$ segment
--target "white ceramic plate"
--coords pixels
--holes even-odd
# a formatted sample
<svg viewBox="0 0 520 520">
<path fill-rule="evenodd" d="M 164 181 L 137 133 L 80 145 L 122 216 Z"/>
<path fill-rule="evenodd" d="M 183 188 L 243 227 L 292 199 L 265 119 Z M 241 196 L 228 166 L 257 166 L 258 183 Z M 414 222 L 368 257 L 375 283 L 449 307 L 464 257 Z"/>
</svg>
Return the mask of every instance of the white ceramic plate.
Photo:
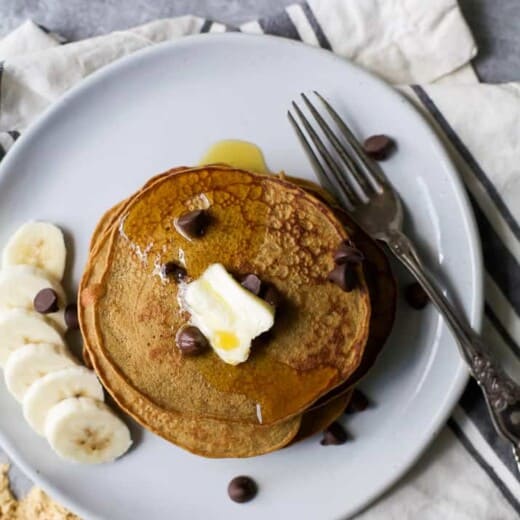
<svg viewBox="0 0 520 520">
<path fill-rule="evenodd" d="M 271 168 L 313 179 L 312 171 L 287 121 L 286 109 L 299 92 L 316 89 L 326 95 L 362 136 L 383 132 L 395 137 L 400 150 L 383 165 L 408 206 L 410 228 L 433 267 L 439 267 L 478 327 L 482 303 L 479 247 L 473 220 L 462 185 L 436 137 L 405 99 L 381 81 L 330 53 L 281 39 L 230 34 L 189 37 L 175 44 L 164 44 L 125 59 L 92 76 L 52 108 L 16 144 L 0 168 L 0 245 L 19 224 L 32 218 L 54 221 L 67 231 L 73 245 L 72 288 L 79 282 L 92 229 L 103 211 L 138 188 L 153 174 L 174 166 L 195 164 L 209 145 L 225 137 L 250 140 L 262 147 Z M 20 407 L 0 383 L 0 444 L 29 477 L 60 501 L 85 518 L 123 519 L 266 518 L 334 519 L 353 514 L 378 496 L 409 468 L 443 424 L 465 385 L 466 373 L 445 325 L 431 308 L 419 313 L 400 301 L 396 327 L 385 350 L 363 387 L 378 406 L 348 419 L 348 428 L 356 439 L 342 446 L 321 447 L 317 437 L 270 455 L 244 460 L 210 460 L 194 456 L 135 426 L 135 448 L 118 462 L 98 467 L 75 466 L 60 460 L 24 422 Z M 226 492 L 228 481 L 238 474 L 249 474 L 259 482 L 260 492 L 255 500 L 241 506 L 230 501 Z"/>
</svg>

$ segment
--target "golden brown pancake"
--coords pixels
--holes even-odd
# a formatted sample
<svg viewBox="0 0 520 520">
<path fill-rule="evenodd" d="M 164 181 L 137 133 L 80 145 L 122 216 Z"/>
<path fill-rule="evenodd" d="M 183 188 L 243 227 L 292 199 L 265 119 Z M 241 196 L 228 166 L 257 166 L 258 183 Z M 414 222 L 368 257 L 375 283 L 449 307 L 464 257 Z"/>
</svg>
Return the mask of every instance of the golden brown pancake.
<svg viewBox="0 0 520 520">
<path fill-rule="evenodd" d="M 251 456 L 272 451 L 290 442 L 293 437 L 295 442 L 324 429 L 341 415 L 347 404 L 350 397 L 350 392 L 332 392 L 327 403 L 323 403 L 304 414 L 302 421 L 298 418 L 280 422 L 272 427 L 234 424 L 231 428 L 214 420 L 185 418 L 173 413 L 160 410 L 152 403 L 145 400 L 122 380 L 119 374 L 101 356 L 96 364 L 102 381 L 107 377 L 118 381 L 110 391 L 118 403 L 146 427 L 181 446 L 195 453 L 211 457 L 236 457 Z M 386 284 L 379 284 L 376 288 L 393 288 L 393 292 L 386 292 L 387 301 L 395 301 L 395 288 L 387 260 L 378 247 L 365 236 L 357 237 L 359 247 L 363 250 L 368 261 L 379 266 L 379 277 L 387 280 Z M 124 201 L 105 214 L 97 227 L 92 240 L 92 249 L 96 248 L 102 237 L 116 220 L 117 215 L 128 201 Z M 125 403 L 138 401 L 145 411 L 139 416 L 135 416 L 127 407 Z M 383 312 L 378 313 L 382 318 L 387 311 L 386 324 L 393 322 L 393 307 L 387 304 Z M 373 294 L 374 284 L 368 275 L 368 280 L 371 286 L 371 299 L 382 302 L 386 301 L 384 297 L 378 298 Z M 383 343 L 386 338 L 382 336 L 384 327 L 379 327 L 379 334 L 374 335 Z M 375 343 L 373 338 L 368 342 L 369 350 L 380 350 L 369 347 Z M 310 183 L 307 189 L 320 189 Z M 142 421 L 143 417 L 149 417 L 150 424 Z M 83 356 L 89 358 L 87 347 Z M 366 252 L 367 240 L 369 249 L 370 253 Z M 386 335 L 391 330 L 386 326 Z M 157 175 L 152 181 L 162 177 Z M 119 383 L 121 392 L 117 393 Z M 88 345 L 85 337 L 85 348 Z M 298 430 L 296 423 L 300 425 Z"/>
<path fill-rule="evenodd" d="M 332 208 L 338 218 L 349 231 L 355 242 L 365 254 L 364 270 L 369 289 L 372 309 L 369 330 L 369 336 L 365 349 L 362 362 L 354 374 L 346 381 L 324 396 L 311 406 L 310 411 L 321 408 L 335 396 L 345 393 L 365 375 L 373 364 L 381 351 L 392 329 L 396 310 L 397 289 L 396 284 L 389 261 L 379 245 L 368 236 L 348 215 L 339 205 L 332 195 L 314 182 L 295 177 L 291 177 L 282 172 L 278 176 L 295 184 L 312 193 Z M 126 199 L 108 210 L 99 221 L 92 236 L 90 250 L 94 248 L 103 234 L 109 229 L 130 199 Z M 142 187 L 144 188 L 166 175 L 171 175 L 189 169 L 188 167 L 179 167 L 153 177 Z M 93 368 L 88 353 L 84 348 L 82 356 L 87 367 Z"/>
<path fill-rule="evenodd" d="M 201 416 L 258 425 L 257 408 L 260 404 L 264 424 L 273 424 L 299 413 L 320 396 L 346 379 L 359 366 L 367 336 L 370 311 L 368 291 L 360 268 L 358 289 L 348 293 L 326 280 L 333 265 L 333 252 L 348 235 L 328 207 L 292 184 L 274 178 L 219 166 L 192 170 L 160 178 L 130 201 L 124 215 L 109 233 L 110 251 L 105 271 L 97 289 L 83 287 L 92 297 L 88 300 L 94 308 L 97 340 L 93 346 L 102 350 L 105 358 L 129 385 L 162 409 L 196 417 Z M 286 299 L 267 346 L 253 350 L 248 361 L 236 367 L 226 365 L 212 352 L 196 358 L 183 358 L 174 346 L 174 334 L 187 318 L 178 306 L 176 284 L 164 284 L 152 274 L 157 264 L 178 259 L 179 249 L 183 250 L 190 276 L 197 278 L 210 263 L 221 262 L 234 273 L 255 272 L 264 280 L 274 284 Z M 213 222 L 203 239 L 189 242 L 176 232 L 172 224 L 176 216 L 205 202 L 201 194 L 208 198 Z"/>
</svg>

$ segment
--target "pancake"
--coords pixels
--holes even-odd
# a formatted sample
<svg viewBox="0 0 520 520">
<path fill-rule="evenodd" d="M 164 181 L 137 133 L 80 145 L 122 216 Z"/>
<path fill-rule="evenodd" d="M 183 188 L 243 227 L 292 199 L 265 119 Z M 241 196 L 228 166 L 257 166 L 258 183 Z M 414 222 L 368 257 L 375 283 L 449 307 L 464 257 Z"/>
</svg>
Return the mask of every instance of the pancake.
<svg viewBox="0 0 520 520">
<path fill-rule="evenodd" d="M 304 413 L 296 431 L 295 422 L 283 422 L 271 427 L 250 427 L 236 424 L 230 428 L 213 420 L 199 419 L 194 423 L 192 419 L 159 410 L 150 402 L 140 402 L 141 406 L 148 410 L 141 415 L 141 421 L 143 425 L 191 452 L 209 457 L 236 457 L 257 455 L 271 451 L 290 442 L 297 442 L 324 429 L 342 414 L 350 398 L 351 393 L 343 391 L 340 395 L 329 395 L 327 402 L 323 402 Z M 369 347 L 379 341 L 381 346 L 390 330 L 387 324 L 392 322 L 395 305 L 395 286 L 387 259 L 377 245 L 361 232 L 355 235 L 357 245 L 365 252 L 366 262 L 377 266 L 377 270 L 370 269 L 367 278 L 370 289 L 370 296 L 376 310 L 372 315 L 370 336 L 367 345 L 367 351 L 379 351 L 381 348 Z M 100 246 L 102 235 L 106 233 L 127 201 L 123 201 L 110 210 L 103 216 L 94 233 L 91 246 L 93 250 Z M 110 391 L 116 400 L 124 409 L 126 403 L 135 399 L 139 401 L 142 397 L 126 385 L 124 381 L 119 380 L 120 392 Z M 103 375 L 102 380 L 111 375 L 117 379 L 119 375 L 101 358 L 98 364 L 98 372 Z M 387 323 L 386 327 L 378 327 L 373 318 L 374 314 L 380 315 L 379 323 Z M 88 345 L 85 337 L 84 357 L 88 359 Z M 387 283 L 374 284 L 373 276 L 377 272 L 376 282 L 386 279 Z M 142 422 L 143 416 L 147 416 L 154 426 Z M 318 187 L 310 184 L 305 189 L 322 190 Z M 380 291 L 376 289 L 392 287 L 393 291 Z M 378 312 L 381 304 L 383 310 Z M 380 331 L 374 335 L 373 330 Z"/>
<path fill-rule="evenodd" d="M 83 290 L 92 293 L 88 303 L 93 307 L 97 332 L 92 348 L 101 350 L 105 359 L 127 383 L 161 409 L 196 417 L 206 417 L 257 425 L 257 403 L 261 408 L 263 424 L 274 424 L 302 412 L 311 403 L 350 376 L 360 364 L 368 332 L 370 306 L 367 287 L 360 268 L 358 288 L 348 294 L 325 280 L 333 265 L 333 252 L 348 234 L 326 206 L 290 183 L 229 168 L 215 166 L 161 177 L 130 200 L 122 219 L 108 231 L 110 252 L 105 271 L 96 289 L 85 284 Z M 155 264 L 178 259 L 178 249 L 183 249 L 190 275 L 196 279 L 210 262 L 221 262 L 233 273 L 255 272 L 263 279 L 275 285 L 286 300 L 276 321 L 272 339 L 263 347 L 255 349 L 247 362 L 237 367 L 226 365 L 212 353 L 191 359 L 182 358 L 173 344 L 174 333 L 186 319 L 177 305 L 177 285 L 162 283 L 151 275 Z M 189 243 L 172 229 L 171 223 L 176 216 L 203 203 L 202 192 L 209 200 L 214 223 L 204 238 Z M 96 264 L 94 253 L 88 264 Z"/>
<path fill-rule="evenodd" d="M 282 171 L 278 177 L 287 180 L 314 194 L 318 198 L 330 206 L 338 218 L 349 231 L 358 247 L 363 251 L 365 256 L 364 269 L 369 290 L 372 310 L 370 319 L 369 334 L 362 361 L 355 373 L 349 379 L 321 398 L 310 407 L 308 412 L 322 407 L 336 396 L 347 393 L 368 371 L 375 362 L 391 332 L 395 318 L 397 297 L 397 287 L 388 258 L 382 250 L 381 246 L 374 241 L 354 222 L 350 218 L 347 212 L 340 207 L 332 195 L 316 183 L 303 179 L 288 176 Z M 130 199 L 126 199 L 108 210 L 99 221 L 92 236 L 90 250 L 94 249 L 102 235 L 109 229 Z M 153 177 L 145 184 L 144 188 L 166 175 L 171 175 L 190 168 L 181 167 Z M 92 368 L 87 348 L 83 348 L 83 359 L 86 366 Z"/>
</svg>

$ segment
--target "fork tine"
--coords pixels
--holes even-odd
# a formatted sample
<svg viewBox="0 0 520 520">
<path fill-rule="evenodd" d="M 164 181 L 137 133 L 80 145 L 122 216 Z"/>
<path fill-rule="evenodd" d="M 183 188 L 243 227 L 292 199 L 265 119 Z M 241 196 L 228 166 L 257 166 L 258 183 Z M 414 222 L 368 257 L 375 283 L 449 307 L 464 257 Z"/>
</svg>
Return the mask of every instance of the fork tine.
<svg viewBox="0 0 520 520">
<path fill-rule="evenodd" d="M 312 91 L 321 101 L 351 146 L 356 155 L 357 160 L 359 160 L 367 171 L 373 176 L 373 181 L 380 183 L 379 190 L 384 186 L 388 184 L 382 173 L 372 162 L 368 157 L 357 139 L 345 122 L 327 100 L 316 91 Z"/>
<path fill-rule="evenodd" d="M 308 157 L 313 166 L 316 173 L 319 178 L 320 182 L 326 185 L 328 184 L 336 187 L 334 182 L 330 179 L 328 174 L 319 160 L 312 147 L 306 138 L 303 132 L 294 118 L 290 111 L 287 111 L 287 116 L 296 134 Z"/>
<path fill-rule="evenodd" d="M 356 202 L 362 202 L 359 197 L 348 184 L 345 179 L 338 164 L 326 148 L 313 128 L 297 104 L 293 100 L 292 105 L 299 118 L 311 140 L 328 167 L 333 176 L 335 182 L 331 182 L 331 177 L 327 173 L 326 169 L 320 164 L 320 169 L 327 177 L 329 183 L 336 187 L 340 186 L 340 189 L 351 205 L 355 205 Z M 302 142 L 306 149 L 312 148 L 306 139 Z M 301 128 L 297 135 L 304 138 Z M 316 155 L 313 151 L 314 158 L 317 159 Z"/>
<path fill-rule="evenodd" d="M 346 166 L 348 170 L 352 175 L 366 198 L 375 190 L 367 179 L 365 174 L 361 171 L 359 167 L 349 154 L 347 150 L 321 115 L 305 94 L 301 92 L 301 96 L 320 127 L 328 138 L 341 159 Z"/>
<path fill-rule="evenodd" d="M 287 115 L 290 122 L 314 169 L 321 183 L 325 186 L 329 185 L 334 189 L 339 191 L 343 196 L 348 204 L 353 208 L 354 205 L 351 199 L 346 193 L 342 192 L 341 187 L 339 187 L 334 176 L 331 175 L 321 163 L 313 148 L 305 136 L 305 135 L 290 111 L 288 110 Z"/>
</svg>

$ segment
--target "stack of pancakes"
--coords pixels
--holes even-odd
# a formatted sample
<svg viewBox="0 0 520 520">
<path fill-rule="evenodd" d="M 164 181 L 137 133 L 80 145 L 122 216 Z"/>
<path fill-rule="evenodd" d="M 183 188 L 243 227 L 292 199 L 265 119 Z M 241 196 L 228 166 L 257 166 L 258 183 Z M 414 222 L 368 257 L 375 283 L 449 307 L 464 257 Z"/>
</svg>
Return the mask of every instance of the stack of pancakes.
<svg viewBox="0 0 520 520">
<path fill-rule="evenodd" d="M 220 165 L 191 168 L 178 168 L 154 177 L 140 190 L 108 211 L 101 219 L 93 235 L 89 259 L 80 285 L 79 314 L 86 358 L 119 406 L 145 427 L 189 451 L 209 457 L 246 457 L 270 452 L 324 429 L 345 411 L 353 386 L 373 364 L 391 329 L 395 310 L 395 285 L 387 259 L 377 245 L 349 219 L 319 187 L 293 179 L 257 174 Z M 260 341 L 254 342 L 249 360 L 236 366 L 226 364 L 211 350 L 199 356 L 185 357 L 175 345 L 175 334 L 190 319 L 178 300 L 179 285 L 158 275 L 163 264 L 173 261 L 186 266 L 188 278 L 195 280 L 213 263 L 222 263 L 229 272 L 237 275 L 253 273 L 276 288 L 281 297 L 273 329 Z M 356 267 L 356 287 L 348 292 L 328 280 L 339 244 L 349 239 L 363 252 L 365 260 Z M 207 209 L 211 221 L 204 235 L 190 241 L 175 230 L 174 220 L 186 212 L 197 209 Z"/>
</svg>

